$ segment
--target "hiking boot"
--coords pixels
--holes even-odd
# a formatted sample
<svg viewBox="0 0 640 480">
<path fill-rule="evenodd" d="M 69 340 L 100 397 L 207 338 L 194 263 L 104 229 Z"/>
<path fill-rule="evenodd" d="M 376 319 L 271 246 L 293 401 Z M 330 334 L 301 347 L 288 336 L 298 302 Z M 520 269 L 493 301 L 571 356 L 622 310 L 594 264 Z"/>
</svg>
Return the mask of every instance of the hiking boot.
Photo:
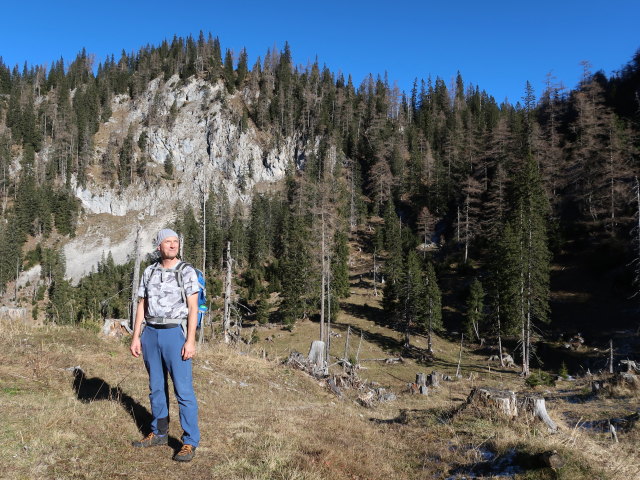
<svg viewBox="0 0 640 480">
<path fill-rule="evenodd" d="M 152 432 L 141 440 L 132 442 L 133 447 L 139 448 L 143 448 L 164 445 L 168 445 L 168 435 L 157 435 Z"/>
<path fill-rule="evenodd" d="M 174 455 L 173 460 L 181 462 L 188 462 L 192 460 L 195 454 L 196 447 L 188 444 L 184 444 L 181 449 L 178 453 Z"/>
</svg>

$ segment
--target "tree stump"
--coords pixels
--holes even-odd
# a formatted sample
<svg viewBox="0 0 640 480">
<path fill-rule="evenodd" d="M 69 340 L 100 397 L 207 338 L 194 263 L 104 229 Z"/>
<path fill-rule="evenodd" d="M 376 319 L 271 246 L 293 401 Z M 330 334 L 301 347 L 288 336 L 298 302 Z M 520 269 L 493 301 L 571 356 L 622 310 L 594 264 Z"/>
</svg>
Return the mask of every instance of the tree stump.
<svg viewBox="0 0 640 480">
<path fill-rule="evenodd" d="M 463 407 L 473 404 L 478 407 L 484 409 L 488 408 L 497 411 L 503 415 L 510 418 L 516 417 L 518 413 L 516 394 L 511 391 L 507 391 L 490 388 L 474 387 L 468 397 Z"/>
<path fill-rule="evenodd" d="M 625 372 L 618 373 L 605 379 L 599 379 L 591 381 L 591 387 L 593 395 L 602 394 L 614 394 L 616 389 L 631 390 L 635 391 L 640 390 L 640 376 Z"/>
<path fill-rule="evenodd" d="M 601 392 L 604 388 L 608 386 L 608 382 L 604 380 L 593 380 L 591 383 L 591 389 L 593 394 L 597 394 Z"/>
<path fill-rule="evenodd" d="M 557 431 L 557 426 L 550 417 L 546 409 L 546 403 L 544 398 L 530 395 L 526 395 L 518 398 L 515 392 L 501 390 L 485 387 L 474 387 L 466 401 L 453 413 L 456 414 L 473 404 L 476 408 L 493 410 L 501 415 L 511 419 L 525 415 L 529 415 L 545 423 L 551 432 Z"/>
<path fill-rule="evenodd" d="M 128 319 L 119 319 L 105 318 L 102 329 L 102 334 L 106 336 L 121 337 L 126 333 L 132 333 L 128 326 Z"/>
<path fill-rule="evenodd" d="M 544 398 L 528 395 L 519 400 L 519 407 L 525 412 L 530 414 L 541 421 L 546 424 L 550 432 L 556 432 L 558 428 L 557 424 L 550 418 L 546 409 L 546 403 Z"/>
<path fill-rule="evenodd" d="M 104 323 L 102 329 L 102 334 L 106 336 L 108 336 L 112 335 L 112 332 L 117 321 L 117 320 L 113 319 L 109 319 L 105 318 Z"/>
<path fill-rule="evenodd" d="M 428 394 L 427 379 L 427 375 L 423 373 L 416 373 L 416 379 L 415 383 L 408 384 L 409 392 L 413 394 L 419 394 L 426 395 Z"/>
<path fill-rule="evenodd" d="M 308 356 L 308 361 L 312 364 L 319 368 L 324 368 L 324 361 L 325 343 L 321 341 L 317 340 L 312 342 Z"/>
<path fill-rule="evenodd" d="M 551 468 L 555 470 L 559 469 L 559 468 L 563 467 L 566 462 L 557 452 L 558 451 L 552 450 L 554 451 L 547 451 L 540 454 L 539 457 L 540 461 L 543 466 Z"/>
<path fill-rule="evenodd" d="M 507 354 L 503 354 L 502 357 L 503 363 L 506 367 L 510 368 L 514 368 L 517 366 L 516 365 L 511 355 Z"/>
<path fill-rule="evenodd" d="M 427 385 L 436 388 L 440 386 L 440 380 L 442 379 L 442 375 L 439 373 L 435 371 L 432 372 L 432 373 L 427 376 Z"/>
<path fill-rule="evenodd" d="M 615 383 L 618 385 L 630 387 L 637 389 L 640 388 L 640 377 L 631 373 L 623 372 L 625 373 L 619 373 L 614 379 Z"/>
</svg>

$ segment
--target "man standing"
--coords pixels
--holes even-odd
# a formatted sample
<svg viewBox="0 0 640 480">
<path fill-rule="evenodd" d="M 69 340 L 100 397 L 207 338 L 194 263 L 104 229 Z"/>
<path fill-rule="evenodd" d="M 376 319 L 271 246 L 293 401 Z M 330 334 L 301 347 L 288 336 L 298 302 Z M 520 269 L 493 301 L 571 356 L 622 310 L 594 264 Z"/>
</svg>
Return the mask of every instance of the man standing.
<svg viewBox="0 0 640 480">
<path fill-rule="evenodd" d="M 180 422 L 184 431 L 182 449 L 172 457 L 177 461 L 187 462 L 193 459 L 200 439 L 198 424 L 198 408 L 192 381 L 192 359 L 196 351 L 198 280 L 194 268 L 189 265 L 178 268 L 182 262 L 178 259 L 179 249 L 179 237 L 172 229 L 162 229 L 156 236 L 155 243 L 160 255 L 160 260 L 145 269 L 138 291 L 139 300 L 136 312 L 132 342 L 130 348 L 132 355 L 137 358 L 142 353 L 145 365 L 149 375 L 150 399 L 152 414 L 151 433 L 142 440 L 133 442 L 134 447 L 149 447 L 168 444 L 169 405 L 168 374 L 171 378 L 179 407 Z"/>
</svg>

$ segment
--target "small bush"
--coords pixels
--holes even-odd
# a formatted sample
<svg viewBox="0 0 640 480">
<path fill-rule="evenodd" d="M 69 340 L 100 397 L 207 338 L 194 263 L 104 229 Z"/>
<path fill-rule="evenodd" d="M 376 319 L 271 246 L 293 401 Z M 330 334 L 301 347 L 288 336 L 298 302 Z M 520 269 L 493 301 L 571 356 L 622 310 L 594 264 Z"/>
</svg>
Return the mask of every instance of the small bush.
<svg viewBox="0 0 640 480">
<path fill-rule="evenodd" d="M 561 377 L 565 379 L 569 377 L 569 373 L 565 362 L 563 361 L 561 364 L 558 374 Z"/>
<path fill-rule="evenodd" d="M 532 374 L 526 378 L 525 383 L 530 387 L 535 387 L 539 385 L 550 386 L 555 386 L 555 381 L 549 373 L 539 370 L 537 372 Z"/>
</svg>

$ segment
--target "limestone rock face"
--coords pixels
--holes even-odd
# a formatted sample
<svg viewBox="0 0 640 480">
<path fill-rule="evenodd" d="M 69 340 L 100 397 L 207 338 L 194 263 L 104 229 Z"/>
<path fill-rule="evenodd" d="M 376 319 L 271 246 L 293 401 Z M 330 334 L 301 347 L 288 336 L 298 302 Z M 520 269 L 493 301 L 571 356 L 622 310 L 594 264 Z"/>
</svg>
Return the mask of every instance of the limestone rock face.
<svg viewBox="0 0 640 480">
<path fill-rule="evenodd" d="M 192 204 L 197 210 L 205 192 L 214 192 L 226 197 L 230 205 L 249 203 L 254 188 L 268 189 L 269 185 L 284 178 L 287 169 L 299 166 L 304 160 L 304 149 L 297 138 L 282 138 L 276 144 L 267 133 L 259 131 L 249 121 L 242 125 L 244 105 L 239 92 L 230 97 L 221 81 L 216 84 L 194 77 L 182 82 L 176 75 L 165 82 L 158 78 L 149 83 L 147 90 L 135 100 L 123 94 L 112 99 L 112 115 L 108 122 L 102 124 L 95 137 L 95 165 L 108 152 L 109 142 L 121 143 L 130 131 L 135 143 L 144 131 L 148 140 L 143 151 L 136 149 L 136 157 L 146 155 L 148 176 L 143 179 L 136 177 L 131 185 L 122 190 L 105 184 L 104 180 L 90 172 L 84 186 L 75 183 L 75 193 L 85 211 L 76 238 L 66 245 L 67 277 L 76 281 L 96 266 L 101 257 L 111 251 L 116 263 L 124 262 L 133 252 L 133 241 L 138 222 L 142 221 L 149 230 L 144 233 L 150 239 L 158 229 L 175 219 L 178 205 Z M 168 179 L 164 173 L 165 161 L 173 165 L 173 175 Z M 114 222 L 118 224 L 118 233 L 109 225 Z M 117 220 L 112 217 L 123 217 L 126 221 Z"/>
</svg>

